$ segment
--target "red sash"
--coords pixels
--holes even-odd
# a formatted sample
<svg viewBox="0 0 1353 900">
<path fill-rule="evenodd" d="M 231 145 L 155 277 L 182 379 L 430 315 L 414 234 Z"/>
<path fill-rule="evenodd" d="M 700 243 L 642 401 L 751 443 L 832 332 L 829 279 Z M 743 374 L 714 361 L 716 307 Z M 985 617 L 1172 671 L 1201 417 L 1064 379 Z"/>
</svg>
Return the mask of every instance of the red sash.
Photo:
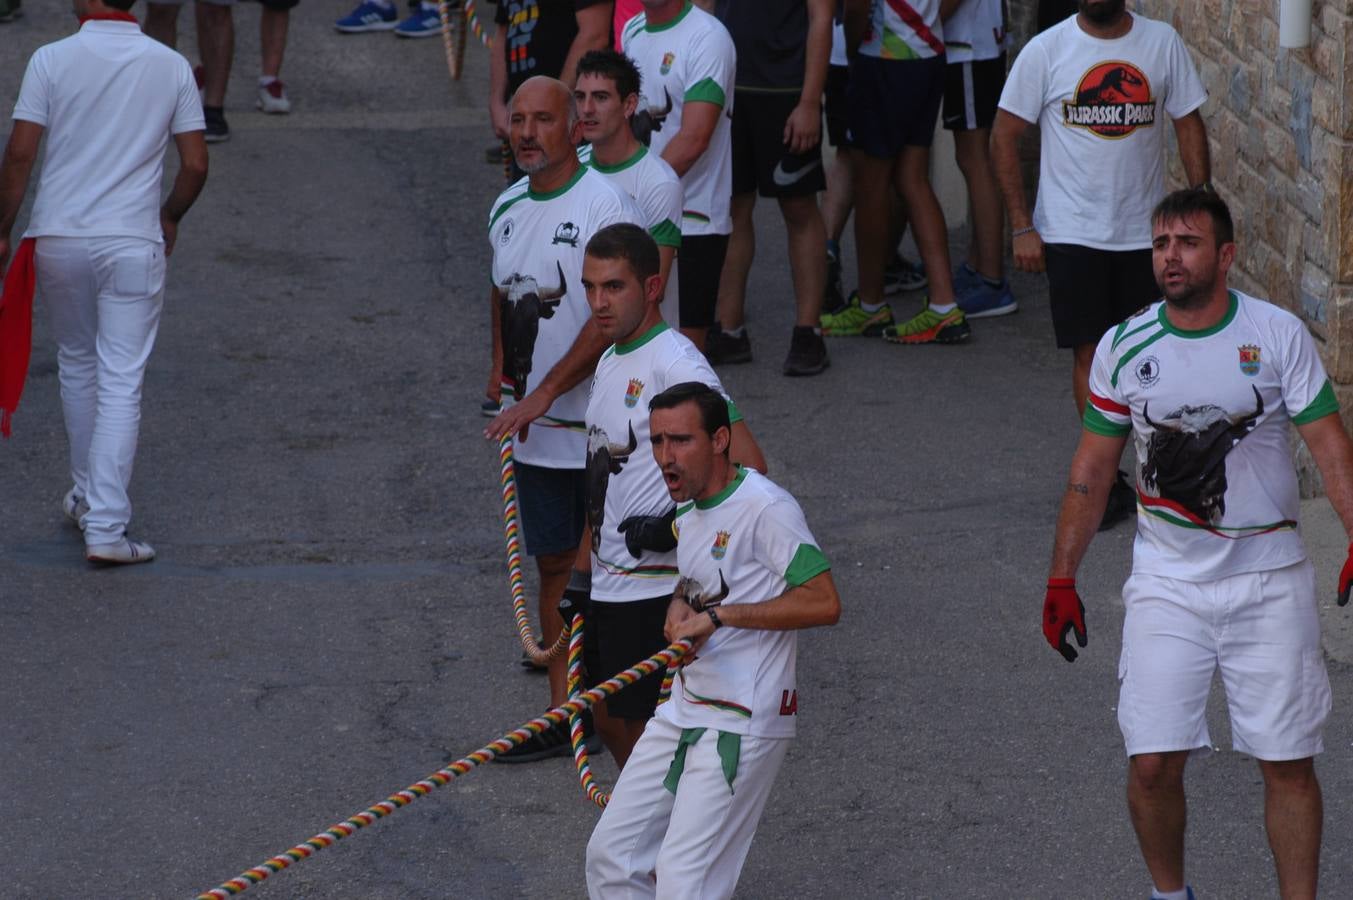
<svg viewBox="0 0 1353 900">
<path fill-rule="evenodd" d="M 23 390 L 31 354 L 32 306 L 35 291 L 34 238 L 25 238 L 20 244 L 11 262 L 0 292 L 0 432 L 6 439 L 10 436 L 12 415 L 16 410 Z"/>
</svg>

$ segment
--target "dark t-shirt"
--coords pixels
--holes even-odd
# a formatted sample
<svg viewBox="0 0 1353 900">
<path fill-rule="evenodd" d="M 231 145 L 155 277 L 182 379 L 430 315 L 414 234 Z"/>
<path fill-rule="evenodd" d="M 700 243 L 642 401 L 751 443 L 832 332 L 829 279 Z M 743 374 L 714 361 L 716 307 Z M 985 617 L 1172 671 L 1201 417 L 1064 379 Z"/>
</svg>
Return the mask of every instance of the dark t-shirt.
<svg viewBox="0 0 1353 900">
<path fill-rule="evenodd" d="M 808 14 L 806 0 L 716 0 L 715 12 L 732 37 L 737 53 L 735 84 L 736 88 L 793 89 L 802 88 L 805 67 Z"/>
<path fill-rule="evenodd" d="M 499 0 L 494 23 L 508 25 L 506 46 L 509 96 L 526 80 L 537 75 L 561 78 L 570 47 L 578 31 L 576 19 L 577 11 L 609 0 Z"/>
</svg>

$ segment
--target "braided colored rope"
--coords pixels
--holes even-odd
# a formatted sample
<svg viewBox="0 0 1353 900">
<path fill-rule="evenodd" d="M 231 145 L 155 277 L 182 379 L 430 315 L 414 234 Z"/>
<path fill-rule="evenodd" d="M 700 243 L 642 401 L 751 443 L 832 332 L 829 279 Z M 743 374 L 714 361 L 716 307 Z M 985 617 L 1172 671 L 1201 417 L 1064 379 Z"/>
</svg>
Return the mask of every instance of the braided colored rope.
<svg viewBox="0 0 1353 900">
<path fill-rule="evenodd" d="M 568 633 L 562 630 L 554 645 L 545 650 L 534 637 L 527 612 L 521 558 L 521 531 L 514 468 L 514 460 L 511 435 L 504 435 L 500 443 L 500 470 L 509 585 L 511 592 L 514 618 L 522 645 L 531 662 L 541 667 L 565 653 L 568 642 Z"/>
<path fill-rule="evenodd" d="M 466 13 L 459 5 L 452 11 L 449 0 L 439 0 L 438 9 L 442 27 L 441 32 L 450 76 L 453 81 L 459 81 L 462 73 L 465 47 Z"/>
<path fill-rule="evenodd" d="M 471 31 L 479 42 L 487 48 L 492 48 L 493 40 L 479 19 L 476 6 L 476 0 L 464 0 L 463 7 L 464 16 Z"/>
<path fill-rule="evenodd" d="M 684 640 L 675 643 L 597 686 L 576 696 L 457 761 L 301 843 L 246 871 L 213 889 L 197 895 L 196 900 L 221 900 L 241 893 L 256 884 L 390 814 L 541 732 L 558 724 L 664 666 L 670 666 L 690 652 L 692 642 Z"/>
<path fill-rule="evenodd" d="M 570 715 L 570 736 L 575 764 L 581 786 L 588 800 L 603 808 L 608 804 L 611 795 L 599 787 L 592 773 L 580 715 Z M 571 699 L 581 695 L 582 663 L 585 624 L 582 616 L 574 615 L 569 632 L 568 659 L 568 691 Z M 659 706 L 668 699 L 679 661 L 674 659 L 665 672 L 658 699 Z"/>
</svg>

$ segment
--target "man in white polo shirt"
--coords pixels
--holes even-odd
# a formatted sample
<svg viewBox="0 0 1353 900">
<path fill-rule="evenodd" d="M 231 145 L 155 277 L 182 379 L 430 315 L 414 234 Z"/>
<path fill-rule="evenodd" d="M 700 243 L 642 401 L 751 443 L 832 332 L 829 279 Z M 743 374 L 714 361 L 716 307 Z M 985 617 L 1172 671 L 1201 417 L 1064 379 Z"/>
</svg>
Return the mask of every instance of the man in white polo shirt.
<svg viewBox="0 0 1353 900">
<path fill-rule="evenodd" d="M 29 224 L 20 253 L 32 253 L 38 291 L 48 308 L 57 345 L 62 401 L 70 447 L 73 486 L 63 501 L 64 512 L 84 529 L 87 559 L 103 563 L 137 563 L 154 558 L 151 545 L 126 537 L 131 508 L 127 492 L 137 443 L 144 369 L 156 335 L 162 305 L 166 258 L 173 250 L 178 224 L 204 185 L 208 167 L 202 110 L 190 67 L 182 56 L 144 35 L 128 10 L 133 0 L 73 0 L 82 24 L 78 34 L 40 48 L 30 59 L 13 116 L 15 121 L 0 169 L 0 267 L 10 259 L 10 237 L 43 134 L 48 135 L 41 174 Z M 181 164 L 168 198 L 160 204 L 164 152 L 172 134 Z"/>
</svg>

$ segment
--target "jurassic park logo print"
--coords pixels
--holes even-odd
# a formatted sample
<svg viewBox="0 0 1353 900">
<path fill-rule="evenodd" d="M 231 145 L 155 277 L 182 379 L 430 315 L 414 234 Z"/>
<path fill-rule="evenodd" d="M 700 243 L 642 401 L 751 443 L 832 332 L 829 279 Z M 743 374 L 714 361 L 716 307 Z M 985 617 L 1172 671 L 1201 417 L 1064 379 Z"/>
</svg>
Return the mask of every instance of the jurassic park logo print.
<svg viewBox="0 0 1353 900">
<path fill-rule="evenodd" d="M 1063 102 L 1064 126 L 1084 128 L 1099 136 L 1114 139 L 1126 137 L 1140 127 L 1151 127 L 1155 122 L 1156 106 L 1147 77 L 1136 65 L 1122 61 L 1106 61 L 1092 66 L 1081 78 L 1077 86 L 1075 100 Z"/>
</svg>

